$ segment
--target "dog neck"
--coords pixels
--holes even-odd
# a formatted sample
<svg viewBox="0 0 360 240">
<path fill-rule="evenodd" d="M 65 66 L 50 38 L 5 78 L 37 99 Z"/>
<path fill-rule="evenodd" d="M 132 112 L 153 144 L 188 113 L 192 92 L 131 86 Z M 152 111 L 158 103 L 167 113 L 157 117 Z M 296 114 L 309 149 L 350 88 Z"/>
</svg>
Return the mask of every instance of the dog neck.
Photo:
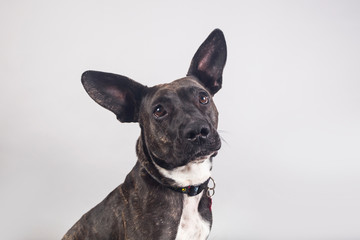
<svg viewBox="0 0 360 240">
<path fill-rule="evenodd" d="M 174 181 L 177 187 L 182 187 L 191 185 L 195 186 L 199 185 L 203 183 L 210 178 L 211 174 L 212 164 L 212 158 L 209 156 L 205 158 L 197 161 L 192 161 L 187 164 L 183 166 L 177 167 L 171 170 L 166 169 L 161 167 L 154 162 L 155 166 L 161 175 Z"/>
</svg>

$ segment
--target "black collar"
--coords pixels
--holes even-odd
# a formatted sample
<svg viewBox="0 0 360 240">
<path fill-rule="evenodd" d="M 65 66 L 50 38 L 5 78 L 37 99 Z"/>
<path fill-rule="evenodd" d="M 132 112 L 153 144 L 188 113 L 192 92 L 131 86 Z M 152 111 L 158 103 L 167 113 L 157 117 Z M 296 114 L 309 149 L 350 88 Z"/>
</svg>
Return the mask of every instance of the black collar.
<svg viewBox="0 0 360 240">
<path fill-rule="evenodd" d="M 193 186 L 195 185 L 191 185 L 184 187 L 168 187 L 171 189 L 178 192 L 186 194 L 190 196 L 195 196 L 201 193 L 204 189 L 208 189 L 208 184 L 211 177 L 208 179 L 203 183 L 199 185 Z"/>
</svg>

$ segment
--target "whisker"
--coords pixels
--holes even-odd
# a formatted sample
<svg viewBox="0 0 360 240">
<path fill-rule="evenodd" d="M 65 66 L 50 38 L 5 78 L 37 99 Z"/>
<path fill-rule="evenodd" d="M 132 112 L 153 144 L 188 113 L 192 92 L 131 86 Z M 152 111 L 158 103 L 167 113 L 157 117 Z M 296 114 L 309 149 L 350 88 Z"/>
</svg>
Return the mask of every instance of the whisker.
<svg viewBox="0 0 360 240">
<path fill-rule="evenodd" d="M 224 142 L 227 146 L 231 146 L 229 144 L 223 136 L 223 132 L 225 135 L 231 133 L 229 131 L 223 130 L 218 130 L 220 137 L 221 141 Z"/>
<path fill-rule="evenodd" d="M 224 133 L 229 134 L 230 132 L 226 130 L 224 130 L 218 129 L 219 134 L 220 133 Z"/>
</svg>

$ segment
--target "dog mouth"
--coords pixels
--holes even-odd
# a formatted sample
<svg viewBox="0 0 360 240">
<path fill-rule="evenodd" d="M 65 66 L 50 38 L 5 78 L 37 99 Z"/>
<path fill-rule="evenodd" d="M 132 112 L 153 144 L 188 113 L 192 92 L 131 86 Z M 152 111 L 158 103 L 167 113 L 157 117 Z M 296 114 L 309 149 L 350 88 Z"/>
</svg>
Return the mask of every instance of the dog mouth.
<svg viewBox="0 0 360 240">
<path fill-rule="evenodd" d="M 184 166 L 189 163 L 199 164 L 203 163 L 207 160 L 212 160 L 218 154 L 218 150 L 213 150 L 215 151 L 200 151 L 192 156 L 193 157 L 188 157 L 175 163 L 176 162 L 168 162 L 158 157 L 152 153 L 150 153 L 151 158 L 154 163 L 159 166 L 165 169 L 170 170 L 175 168 L 178 167 Z"/>
<path fill-rule="evenodd" d="M 206 160 L 207 159 L 215 157 L 218 153 L 221 147 L 221 143 L 220 139 L 214 138 L 216 139 L 211 142 L 209 142 L 209 143 L 202 146 L 198 146 L 192 149 L 193 150 L 189 152 L 187 159 L 192 159 L 191 162 L 202 162 Z"/>
<path fill-rule="evenodd" d="M 148 151 L 151 160 L 157 165 L 165 169 L 170 170 L 179 167 L 184 166 L 189 163 L 202 163 L 210 159 L 210 160 L 216 156 L 221 147 L 221 143 L 220 138 L 216 138 L 207 139 L 207 142 L 200 144 L 193 144 L 189 142 L 184 143 L 180 141 L 174 141 L 177 143 L 173 145 L 174 148 L 170 151 L 162 152 L 161 149 L 155 149 L 155 151 Z"/>
<path fill-rule="evenodd" d="M 196 154 L 194 159 L 189 162 L 198 163 L 203 163 L 205 160 L 215 158 L 213 157 L 217 156 L 218 152 L 217 150 L 209 153 L 207 152 L 200 152 L 197 154 Z"/>
</svg>

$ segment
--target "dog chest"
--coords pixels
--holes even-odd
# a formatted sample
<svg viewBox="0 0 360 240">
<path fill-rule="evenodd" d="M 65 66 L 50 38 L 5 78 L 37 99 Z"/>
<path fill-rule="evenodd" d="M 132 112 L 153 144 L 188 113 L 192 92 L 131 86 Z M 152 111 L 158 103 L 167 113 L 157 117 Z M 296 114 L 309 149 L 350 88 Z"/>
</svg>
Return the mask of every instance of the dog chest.
<svg viewBox="0 0 360 240">
<path fill-rule="evenodd" d="M 195 196 L 184 195 L 183 204 L 183 208 L 181 217 L 176 237 L 176 240 L 187 239 L 191 240 L 194 239 L 198 240 L 207 239 L 210 232 L 210 223 L 204 219 L 203 219 L 198 210 L 200 200 L 202 196 L 203 192 Z"/>
</svg>

